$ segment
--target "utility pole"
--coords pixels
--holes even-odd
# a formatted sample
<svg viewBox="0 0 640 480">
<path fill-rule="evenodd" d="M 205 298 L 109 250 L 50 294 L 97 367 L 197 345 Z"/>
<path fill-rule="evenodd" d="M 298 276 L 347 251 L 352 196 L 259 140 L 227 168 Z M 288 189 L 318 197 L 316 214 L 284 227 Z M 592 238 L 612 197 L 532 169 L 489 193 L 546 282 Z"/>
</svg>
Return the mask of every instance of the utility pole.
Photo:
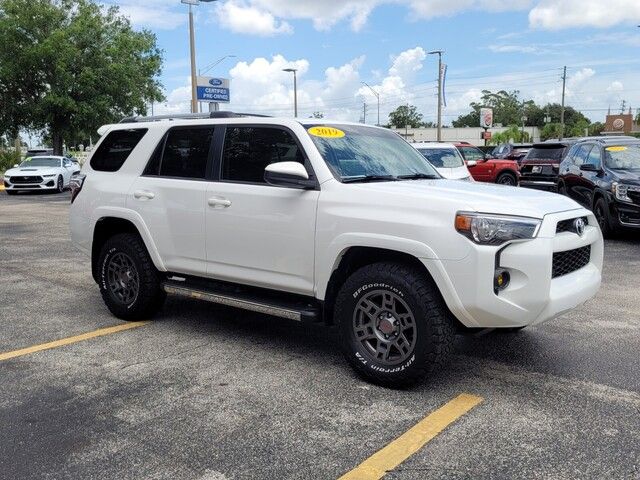
<svg viewBox="0 0 640 480">
<path fill-rule="evenodd" d="M 561 114 L 560 119 L 561 127 L 559 139 L 562 140 L 564 135 L 565 127 L 564 112 L 565 114 L 565 101 L 566 79 L 566 73 L 568 67 L 564 66 L 562 79 L 563 81 L 562 93 L 561 110 Z"/>
<path fill-rule="evenodd" d="M 435 50 L 427 53 L 430 54 L 438 54 L 438 95 L 437 118 L 437 141 L 441 142 L 442 116 L 442 56 L 443 50 Z"/>
<path fill-rule="evenodd" d="M 192 4 L 189 4 L 189 22 L 190 44 L 191 79 L 192 98 L 191 105 L 191 113 L 197 113 L 198 109 L 197 96 L 196 67 L 195 52 L 195 43 L 194 24 L 192 8 Z"/>
<path fill-rule="evenodd" d="M 363 102 L 363 123 L 366 124 L 366 102 Z"/>
<path fill-rule="evenodd" d="M 624 98 L 621 102 L 621 106 L 620 113 L 623 115 L 626 107 L 626 101 Z"/>
<path fill-rule="evenodd" d="M 293 73 L 294 96 L 294 118 L 297 118 L 298 114 L 297 99 L 297 69 L 293 68 L 286 68 L 282 70 L 285 72 L 292 73 Z"/>
<path fill-rule="evenodd" d="M 376 98 L 377 100 L 377 126 L 380 126 L 380 97 L 378 92 L 365 82 L 363 80 L 362 84 L 369 88 Z"/>
</svg>

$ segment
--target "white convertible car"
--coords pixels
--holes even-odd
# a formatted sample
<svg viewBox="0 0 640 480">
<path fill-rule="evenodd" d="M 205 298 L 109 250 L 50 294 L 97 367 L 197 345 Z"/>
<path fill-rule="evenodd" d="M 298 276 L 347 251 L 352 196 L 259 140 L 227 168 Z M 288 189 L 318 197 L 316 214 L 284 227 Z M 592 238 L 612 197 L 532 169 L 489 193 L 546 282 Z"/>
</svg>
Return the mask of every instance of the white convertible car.
<svg viewBox="0 0 640 480">
<path fill-rule="evenodd" d="M 7 194 L 12 195 L 21 190 L 53 190 L 61 192 L 68 187 L 71 177 L 80 172 L 80 166 L 67 157 L 59 156 L 36 156 L 24 160 L 20 165 L 16 165 L 4 173 L 4 186 Z"/>
</svg>

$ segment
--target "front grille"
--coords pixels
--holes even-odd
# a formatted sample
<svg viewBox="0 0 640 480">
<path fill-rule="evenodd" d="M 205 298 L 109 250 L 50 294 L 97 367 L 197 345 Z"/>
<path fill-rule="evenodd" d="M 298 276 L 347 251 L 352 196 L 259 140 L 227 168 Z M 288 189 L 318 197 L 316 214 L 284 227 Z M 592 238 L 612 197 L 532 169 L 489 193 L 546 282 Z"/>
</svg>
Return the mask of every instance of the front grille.
<svg viewBox="0 0 640 480">
<path fill-rule="evenodd" d="M 552 278 L 556 278 L 576 271 L 588 264 L 590 260 L 591 246 L 587 246 L 572 250 L 554 253 L 553 255 Z"/>
<path fill-rule="evenodd" d="M 634 204 L 639 205 L 640 205 L 640 192 L 638 191 L 628 191 L 628 196 L 632 201 Z"/>
<path fill-rule="evenodd" d="M 15 184 L 20 184 L 41 183 L 44 179 L 40 176 L 13 176 L 11 177 L 10 178 L 10 183 Z"/>
<path fill-rule="evenodd" d="M 557 223 L 556 234 L 567 232 L 577 233 L 574 222 L 578 219 L 576 218 L 572 218 L 570 219 L 564 220 Z M 581 217 L 587 226 L 588 225 L 588 221 L 587 217 Z"/>
</svg>

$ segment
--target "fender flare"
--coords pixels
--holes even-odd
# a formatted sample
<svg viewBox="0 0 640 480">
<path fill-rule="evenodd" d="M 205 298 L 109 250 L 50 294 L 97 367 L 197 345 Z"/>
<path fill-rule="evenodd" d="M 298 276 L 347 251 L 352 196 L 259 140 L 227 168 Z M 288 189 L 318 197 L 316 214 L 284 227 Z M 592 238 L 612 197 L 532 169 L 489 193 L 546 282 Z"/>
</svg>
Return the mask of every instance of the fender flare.
<svg viewBox="0 0 640 480">
<path fill-rule="evenodd" d="M 149 230 L 141 216 L 137 212 L 121 207 L 108 206 L 106 207 L 98 207 L 93 213 L 91 221 L 91 231 L 94 232 L 97 224 L 101 219 L 108 218 L 117 218 L 131 222 L 137 230 L 140 235 L 154 265 L 160 271 L 167 271 L 167 270 L 160 256 L 157 248 Z"/>
</svg>

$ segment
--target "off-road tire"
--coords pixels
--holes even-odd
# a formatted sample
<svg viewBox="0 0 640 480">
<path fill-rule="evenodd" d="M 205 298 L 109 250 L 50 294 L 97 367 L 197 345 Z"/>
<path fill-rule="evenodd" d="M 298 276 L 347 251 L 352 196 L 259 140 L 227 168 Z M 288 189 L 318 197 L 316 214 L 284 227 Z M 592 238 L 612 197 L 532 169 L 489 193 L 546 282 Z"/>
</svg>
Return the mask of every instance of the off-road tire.
<svg viewBox="0 0 640 480">
<path fill-rule="evenodd" d="M 154 266 L 142 240 L 137 234 L 123 233 L 109 238 L 102 247 L 98 260 L 98 283 L 103 300 L 108 308 L 116 317 L 126 320 L 147 320 L 162 307 L 166 296 L 161 287 L 161 276 Z M 113 278 L 109 273 L 120 259 L 131 264 L 130 271 L 137 280 L 137 290 L 129 302 L 119 297 L 112 288 Z"/>
<path fill-rule="evenodd" d="M 334 314 L 340 329 L 342 348 L 346 359 L 359 375 L 373 383 L 392 388 L 405 387 L 415 383 L 429 375 L 444 364 L 449 354 L 454 336 L 454 329 L 445 306 L 435 285 L 422 271 L 409 265 L 387 262 L 382 262 L 363 267 L 352 274 L 340 289 L 336 298 Z M 381 291 L 394 295 L 408 308 L 414 320 L 415 335 L 414 346 L 406 355 L 398 364 L 389 365 L 376 359 L 363 343 L 356 338 L 356 318 L 360 305 L 372 295 Z M 384 300 L 381 309 L 376 311 L 375 316 L 384 309 Z"/>
<path fill-rule="evenodd" d="M 502 172 L 504 173 L 500 173 L 496 179 L 496 183 L 499 184 L 511 186 L 517 186 L 517 179 L 516 175 L 510 172 Z"/>
</svg>

